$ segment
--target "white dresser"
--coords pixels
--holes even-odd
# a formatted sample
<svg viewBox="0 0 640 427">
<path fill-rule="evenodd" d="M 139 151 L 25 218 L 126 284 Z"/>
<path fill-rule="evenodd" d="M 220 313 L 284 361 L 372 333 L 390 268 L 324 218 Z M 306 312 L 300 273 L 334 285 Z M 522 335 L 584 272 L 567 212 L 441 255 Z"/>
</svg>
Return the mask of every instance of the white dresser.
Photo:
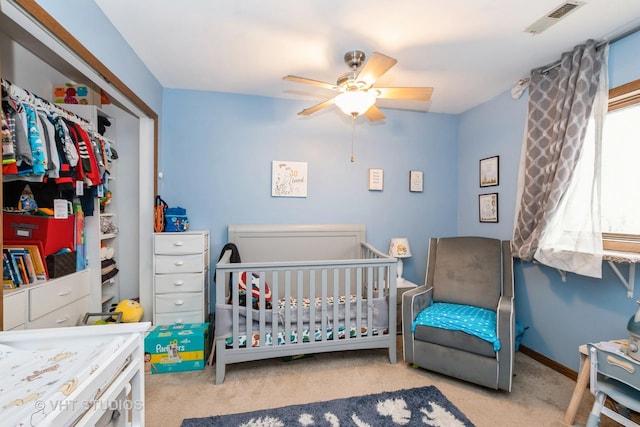
<svg viewBox="0 0 640 427">
<path fill-rule="evenodd" d="M 209 314 L 209 231 L 188 231 L 178 232 L 154 233 L 154 256 L 153 260 L 154 278 L 154 298 L 153 325 L 195 323 L 206 322 Z"/>
<path fill-rule="evenodd" d="M 4 313 L 3 321 L 5 330 L 50 328 L 68 326 L 76 326 L 80 324 L 83 317 L 89 310 L 90 280 L 90 270 L 84 270 L 40 283 L 21 287 L 14 290 L 5 290 L 3 303 Z"/>
</svg>

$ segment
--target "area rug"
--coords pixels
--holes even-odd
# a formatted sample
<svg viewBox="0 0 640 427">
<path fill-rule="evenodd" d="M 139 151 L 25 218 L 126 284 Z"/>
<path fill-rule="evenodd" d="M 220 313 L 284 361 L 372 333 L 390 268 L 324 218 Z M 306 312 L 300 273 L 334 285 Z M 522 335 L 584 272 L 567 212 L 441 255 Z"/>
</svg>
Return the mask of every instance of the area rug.
<svg viewBox="0 0 640 427">
<path fill-rule="evenodd" d="M 434 386 L 427 386 L 390 392 L 297 405 L 237 414 L 187 419 L 183 420 L 182 427 L 244 426 L 249 427 L 329 426 L 333 427 L 342 426 L 372 427 L 387 426 L 474 427 L 473 423 Z"/>
</svg>

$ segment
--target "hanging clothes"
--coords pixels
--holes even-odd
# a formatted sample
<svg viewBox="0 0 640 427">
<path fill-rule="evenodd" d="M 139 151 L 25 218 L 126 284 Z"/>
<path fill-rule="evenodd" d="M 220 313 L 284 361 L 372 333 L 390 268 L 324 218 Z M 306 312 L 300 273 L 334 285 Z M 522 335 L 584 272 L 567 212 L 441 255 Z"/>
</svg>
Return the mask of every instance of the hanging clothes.
<svg viewBox="0 0 640 427">
<path fill-rule="evenodd" d="M 35 109 L 31 106 L 23 102 L 23 107 L 25 112 L 27 132 L 27 138 L 31 154 L 31 163 L 28 168 L 21 170 L 19 169 L 19 175 L 26 175 L 28 174 L 38 176 L 41 181 L 46 171 L 47 160 L 42 143 L 40 132 L 37 121 Z"/>
<path fill-rule="evenodd" d="M 4 79 L 0 79 L 2 86 L 2 129 L 4 189 L 9 193 L 17 193 L 28 181 L 39 194 L 40 201 L 49 206 L 55 198 L 74 199 L 79 181 L 85 188 L 85 193 L 93 198 L 97 197 L 96 188 L 106 182 L 111 154 L 107 143 L 96 135 L 88 122 L 68 111 L 12 84 Z M 5 200 L 5 206 L 13 206 L 8 204 L 15 197 L 10 197 Z M 92 204 L 89 200 L 85 200 L 85 204 Z"/>
</svg>

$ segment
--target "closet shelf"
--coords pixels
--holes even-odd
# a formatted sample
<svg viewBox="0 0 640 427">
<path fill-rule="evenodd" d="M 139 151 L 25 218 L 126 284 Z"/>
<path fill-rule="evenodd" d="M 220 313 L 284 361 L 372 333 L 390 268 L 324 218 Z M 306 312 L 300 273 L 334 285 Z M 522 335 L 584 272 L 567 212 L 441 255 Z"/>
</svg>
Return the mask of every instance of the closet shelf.
<svg viewBox="0 0 640 427">
<path fill-rule="evenodd" d="M 102 296 L 102 304 L 104 304 L 108 302 L 113 299 L 114 299 L 115 295 L 113 294 L 107 294 Z"/>
</svg>

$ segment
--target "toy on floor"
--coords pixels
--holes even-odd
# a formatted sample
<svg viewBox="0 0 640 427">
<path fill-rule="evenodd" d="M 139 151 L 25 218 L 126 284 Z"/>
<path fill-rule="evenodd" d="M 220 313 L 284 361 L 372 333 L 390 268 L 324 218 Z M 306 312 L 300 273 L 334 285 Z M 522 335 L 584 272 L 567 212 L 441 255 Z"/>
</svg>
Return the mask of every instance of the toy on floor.
<svg viewBox="0 0 640 427">
<path fill-rule="evenodd" d="M 119 302 L 111 311 L 116 312 L 122 312 L 121 322 L 126 323 L 133 323 L 138 322 L 143 318 L 144 311 L 140 303 L 134 300 L 126 299 Z"/>
</svg>

